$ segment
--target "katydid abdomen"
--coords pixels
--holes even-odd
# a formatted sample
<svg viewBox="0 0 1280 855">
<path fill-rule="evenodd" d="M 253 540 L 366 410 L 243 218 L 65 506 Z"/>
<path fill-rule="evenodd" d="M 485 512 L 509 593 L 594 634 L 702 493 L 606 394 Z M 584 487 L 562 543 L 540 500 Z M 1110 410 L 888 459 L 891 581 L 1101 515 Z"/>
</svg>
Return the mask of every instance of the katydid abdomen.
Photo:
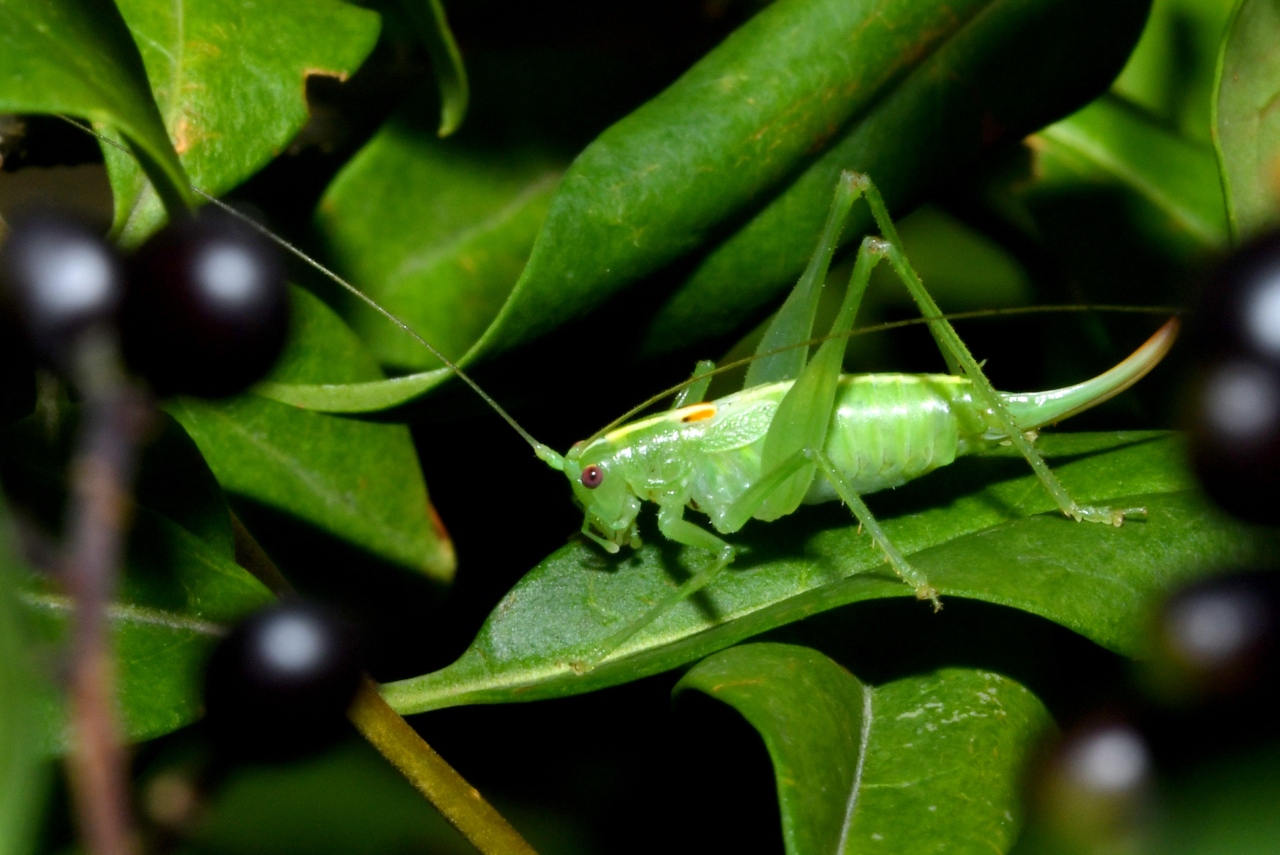
<svg viewBox="0 0 1280 855">
<path fill-rule="evenodd" d="M 860 495 L 896 487 L 952 462 L 957 457 L 987 448 L 1004 436 L 990 433 L 989 426 L 972 398 L 969 380 L 951 375 L 864 374 L 842 375 L 824 450 L 831 461 Z M 817 477 L 804 498 L 806 504 L 837 500 L 838 495 L 830 481 Z"/>
</svg>

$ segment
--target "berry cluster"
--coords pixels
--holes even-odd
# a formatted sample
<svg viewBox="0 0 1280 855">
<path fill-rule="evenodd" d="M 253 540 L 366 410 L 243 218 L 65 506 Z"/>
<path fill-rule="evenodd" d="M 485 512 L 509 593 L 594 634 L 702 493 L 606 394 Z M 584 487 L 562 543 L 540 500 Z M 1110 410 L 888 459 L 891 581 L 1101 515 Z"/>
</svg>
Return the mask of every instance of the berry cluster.
<svg viewBox="0 0 1280 855">
<path fill-rule="evenodd" d="M 1280 524 L 1280 233 L 1270 233 L 1239 249 L 1207 285 L 1194 319 L 1192 338 L 1200 363 L 1192 388 L 1190 408 L 1192 462 L 1199 479 L 1212 499 L 1234 515 L 1255 522 Z"/>
<path fill-rule="evenodd" d="M 160 395 L 226 396 L 240 392 L 264 376 L 280 355 L 288 332 L 289 306 L 284 266 L 274 245 L 250 228 L 215 208 L 174 221 L 124 259 L 96 231 L 73 219 L 45 212 L 14 221 L 0 252 L 0 322 L 25 339 L 37 360 L 78 380 L 88 360 L 113 358 L 109 349 L 85 347 L 93 340 L 115 340 L 124 364 Z M 207 667 L 206 694 L 209 728 L 228 754 L 263 759 L 284 759 L 319 749 L 343 732 L 344 715 L 359 685 L 361 669 L 358 645 L 349 626 L 321 607 L 288 600 L 248 618 L 220 642 Z"/>
<path fill-rule="evenodd" d="M 157 233 L 125 260 L 101 237 L 79 222 L 51 214 L 38 214 L 15 221 L 0 253 L 0 298 L 5 304 L 5 313 L 25 336 L 40 360 L 64 372 L 72 371 L 80 344 L 90 330 L 116 330 L 126 364 L 160 395 L 185 394 L 215 398 L 238 393 L 265 375 L 282 351 L 288 331 L 289 308 L 284 266 L 275 247 L 251 229 L 218 210 L 204 210 L 195 216 L 179 219 Z"/>
</svg>

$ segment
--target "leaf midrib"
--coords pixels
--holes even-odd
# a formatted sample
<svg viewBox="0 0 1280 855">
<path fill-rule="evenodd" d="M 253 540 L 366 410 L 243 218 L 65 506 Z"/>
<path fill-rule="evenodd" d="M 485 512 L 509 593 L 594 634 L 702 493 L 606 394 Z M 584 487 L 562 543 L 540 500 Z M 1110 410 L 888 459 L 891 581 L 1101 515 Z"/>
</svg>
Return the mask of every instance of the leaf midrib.
<svg viewBox="0 0 1280 855">
<path fill-rule="evenodd" d="M 862 782 L 866 759 L 868 754 L 872 727 L 874 720 L 874 689 L 864 684 L 862 688 L 863 698 L 863 709 L 857 763 L 847 802 L 846 811 L 839 838 L 838 845 L 835 851 L 840 854 L 846 851 L 849 836 L 855 820 L 862 788 Z"/>
</svg>

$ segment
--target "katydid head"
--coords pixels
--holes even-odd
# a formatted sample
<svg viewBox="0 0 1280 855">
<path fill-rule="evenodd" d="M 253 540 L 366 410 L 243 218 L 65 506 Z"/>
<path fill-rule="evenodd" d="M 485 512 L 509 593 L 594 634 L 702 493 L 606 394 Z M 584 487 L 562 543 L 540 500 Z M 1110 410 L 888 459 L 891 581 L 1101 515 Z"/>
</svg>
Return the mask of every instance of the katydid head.
<svg viewBox="0 0 1280 855">
<path fill-rule="evenodd" d="M 612 444 L 602 439 L 588 444 L 579 443 L 564 457 L 563 470 L 572 487 L 575 501 L 584 512 L 585 517 L 582 532 L 610 552 L 617 552 L 622 545 L 640 545 L 635 521 L 640 509 L 640 503 L 624 476 Z"/>
</svg>

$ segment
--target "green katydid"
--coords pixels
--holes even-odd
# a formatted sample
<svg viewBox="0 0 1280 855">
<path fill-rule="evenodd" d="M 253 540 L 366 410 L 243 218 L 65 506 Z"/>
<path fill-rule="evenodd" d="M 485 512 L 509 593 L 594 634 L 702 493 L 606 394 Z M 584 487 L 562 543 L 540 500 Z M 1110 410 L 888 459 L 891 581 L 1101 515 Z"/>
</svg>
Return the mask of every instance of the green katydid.
<svg viewBox="0 0 1280 855">
<path fill-rule="evenodd" d="M 1145 515 L 1145 507 L 1117 509 L 1075 503 L 1034 447 L 1031 432 L 1117 395 L 1151 370 L 1169 349 L 1177 332 L 1177 320 L 1170 320 L 1128 359 L 1094 379 L 1069 388 L 1037 394 L 998 394 L 909 264 L 880 195 L 868 177 L 848 172 L 841 175 L 828 221 L 811 262 L 762 339 L 741 392 L 704 404 L 707 365 L 701 364 L 673 410 L 624 425 L 576 445 L 564 456 L 535 444 L 540 458 L 566 474 L 585 516 L 581 532 L 611 553 L 638 541 L 636 523 L 642 500 L 658 504 L 658 529 L 670 540 L 712 553 L 709 562 L 647 612 L 597 645 L 591 658 L 575 664 L 578 670 L 589 670 L 664 613 L 711 582 L 734 558 L 735 548 L 718 534 L 733 534 L 752 518 L 769 521 L 794 512 L 801 504 L 841 499 L 885 554 L 898 576 L 938 608 L 938 591 L 904 557 L 885 534 L 860 496 L 907 482 L 965 455 L 1007 442 L 1017 447 L 1064 514 L 1075 520 L 1121 525 L 1127 515 Z M 840 374 L 845 345 L 875 264 L 887 258 L 917 304 L 953 373 L 949 375 Z M 862 240 L 845 297 L 827 339 L 810 360 L 800 343 L 810 338 L 820 290 L 849 210 L 859 197 L 865 198 L 883 235 Z M 689 507 L 707 515 L 716 534 L 684 518 Z"/>
<path fill-rule="evenodd" d="M 567 476 L 585 517 L 581 532 L 610 553 L 639 542 L 636 521 L 644 500 L 658 505 L 658 528 L 668 540 L 710 552 L 708 563 L 643 614 L 597 644 L 589 657 L 573 664 L 580 673 L 592 669 L 669 610 L 710 583 L 734 560 L 734 547 L 720 536 L 734 533 L 753 518 L 769 521 L 794 512 L 801 504 L 841 499 L 877 544 L 901 579 L 938 608 L 938 592 L 886 535 L 860 496 L 907 482 L 965 455 L 1008 443 L 1019 449 L 1061 511 L 1074 520 L 1121 525 L 1127 515 L 1145 515 L 1145 509 L 1085 506 L 1074 501 L 1033 446 L 1035 430 L 1107 400 L 1137 382 L 1161 360 L 1177 335 L 1177 320 L 1170 320 L 1130 357 L 1100 376 L 1066 389 L 1026 394 L 997 393 L 910 265 L 881 196 L 868 177 L 847 171 L 840 176 L 829 216 L 809 265 L 764 334 L 741 391 L 704 404 L 711 364 L 701 362 L 669 411 L 601 432 L 562 455 L 533 438 L 459 367 L 367 296 L 308 258 L 304 258 L 407 332 L 464 380 L 533 447 L 538 457 Z M 874 266 L 886 258 L 918 306 L 952 373 L 947 375 L 841 374 L 845 345 Z M 811 359 L 807 356 L 819 295 L 849 211 L 860 197 L 868 203 L 882 236 L 862 239 L 848 288 L 830 332 Z M 684 517 L 690 507 L 708 516 L 715 533 Z"/>
</svg>

